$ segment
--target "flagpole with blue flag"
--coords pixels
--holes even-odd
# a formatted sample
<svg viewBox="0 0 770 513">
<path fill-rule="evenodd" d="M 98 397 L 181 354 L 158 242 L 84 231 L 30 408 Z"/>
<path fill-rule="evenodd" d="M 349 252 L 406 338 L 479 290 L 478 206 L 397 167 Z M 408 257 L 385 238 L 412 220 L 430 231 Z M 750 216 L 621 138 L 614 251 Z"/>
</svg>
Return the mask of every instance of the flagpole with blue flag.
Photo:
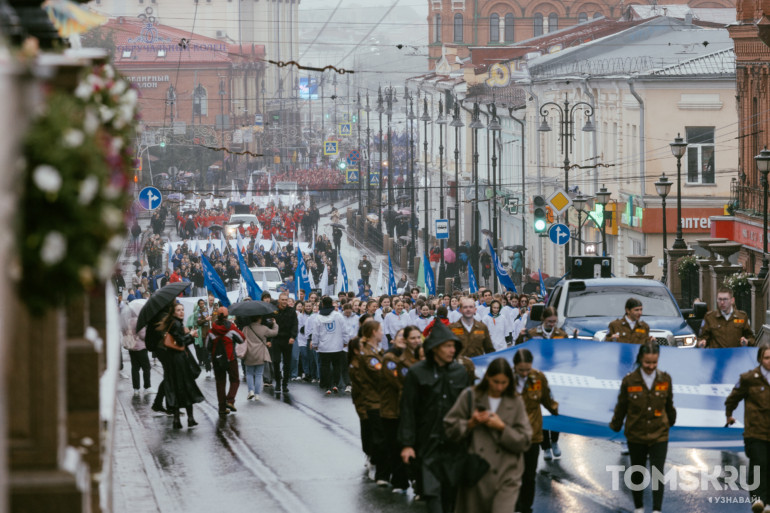
<svg viewBox="0 0 770 513">
<path fill-rule="evenodd" d="M 230 305 L 230 301 L 227 295 L 226 288 L 216 271 L 206 257 L 202 255 L 201 260 L 203 266 L 204 282 L 207 289 L 213 292 L 215 296 L 219 299 L 222 306 L 229 307 Z"/>
<path fill-rule="evenodd" d="M 388 252 L 388 261 L 389 265 L 388 274 L 388 294 L 393 295 L 397 294 L 397 285 L 394 273 L 391 259 L 390 252 Z"/>
<path fill-rule="evenodd" d="M 341 287 L 340 291 L 344 292 L 348 292 L 348 277 L 345 265 L 341 255 L 339 255 L 340 267 L 340 272 L 342 277 L 341 282 Z"/>
<path fill-rule="evenodd" d="M 310 297 L 309 296 L 311 292 L 311 288 L 308 275 L 308 270 L 305 263 L 301 252 L 299 248 L 296 249 L 297 255 L 297 271 L 296 269 L 297 280 L 296 281 L 298 289 L 297 290 L 301 289 L 305 291 L 306 297 Z"/>
<path fill-rule="evenodd" d="M 478 293 L 478 287 L 475 275 L 472 268 L 471 263 L 469 258 L 467 264 L 468 268 L 469 282 L 469 293 Z"/>
<path fill-rule="evenodd" d="M 257 285 L 255 280 L 244 259 L 241 249 L 243 242 L 240 232 L 237 232 L 237 251 L 241 276 L 246 285 L 249 296 L 254 300 L 260 300 L 263 290 Z"/>
<path fill-rule="evenodd" d="M 516 287 L 512 279 L 504 268 L 498 258 L 490 240 L 488 240 L 488 244 L 493 261 L 493 265 L 499 281 L 501 285 L 512 292 L 517 293 Z"/>
<path fill-rule="evenodd" d="M 543 278 L 542 273 L 540 269 L 538 269 L 539 278 L 540 294 L 543 298 L 546 298 L 547 293 Z"/>
<path fill-rule="evenodd" d="M 427 253 L 424 252 L 423 265 L 424 263 L 424 278 L 425 282 L 426 294 L 435 296 L 436 293 L 435 280 L 434 274 L 429 262 L 428 258 Z"/>
</svg>

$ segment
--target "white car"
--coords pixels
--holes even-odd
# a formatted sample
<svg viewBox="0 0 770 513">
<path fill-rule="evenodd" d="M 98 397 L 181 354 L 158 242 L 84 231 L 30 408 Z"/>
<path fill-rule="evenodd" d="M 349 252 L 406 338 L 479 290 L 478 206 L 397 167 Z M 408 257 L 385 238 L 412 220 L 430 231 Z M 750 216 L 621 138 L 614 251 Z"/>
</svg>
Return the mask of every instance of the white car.
<svg viewBox="0 0 770 513">
<path fill-rule="evenodd" d="M 251 272 L 257 285 L 265 291 L 270 292 L 272 298 L 276 300 L 280 292 L 278 289 L 283 283 L 283 281 L 279 269 L 275 267 L 250 267 L 249 269 Z M 267 288 L 262 285 L 266 284 Z M 261 299 L 259 298 L 251 298 L 254 299 Z"/>
<path fill-rule="evenodd" d="M 232 214 L 225 226 L 225 234 L 230 238 L 236 238 L 238 227 L 242 224 L 245 229 L 253 222 L 255 226 L 259 226 L 259 222 L 256 216 L 252 214 Z"/>
</svg>

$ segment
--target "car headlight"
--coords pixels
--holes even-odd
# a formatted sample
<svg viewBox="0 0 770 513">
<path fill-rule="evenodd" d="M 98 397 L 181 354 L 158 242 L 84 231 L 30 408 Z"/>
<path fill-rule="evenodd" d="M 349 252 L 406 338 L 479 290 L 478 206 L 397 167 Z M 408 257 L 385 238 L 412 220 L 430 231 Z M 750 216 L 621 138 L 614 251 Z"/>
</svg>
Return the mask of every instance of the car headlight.
<svg viewBox="0 0 770 513">
<path fill-rule="evenodd" d="M 677 336 L 674 337 L 677 347 L 695 347 L 697 343 L 697 337 L 693 334 L 689 335 Z"/>
</svg>

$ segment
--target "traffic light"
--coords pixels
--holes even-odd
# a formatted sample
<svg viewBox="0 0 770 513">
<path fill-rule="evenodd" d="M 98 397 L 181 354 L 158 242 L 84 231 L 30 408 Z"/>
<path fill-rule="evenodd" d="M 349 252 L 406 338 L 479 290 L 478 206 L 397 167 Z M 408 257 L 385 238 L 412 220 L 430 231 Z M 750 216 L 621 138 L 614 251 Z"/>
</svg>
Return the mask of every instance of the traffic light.
<svg viewBox="0 0 770 513">
<path fill-rule="evenodd" d="M 540 195 L 535 195 L 533 198 L 533 205 L 534 233 L 545 233 L 547 226 L 547 219 L 546 200 L 544 196 Z"/>
<path fill-rule="evenodd" d="M 345 170 L 347 166 L 345 161 L 340 160 L 338 163 L 338 165 L 339 169 L 343 171 Z"/>
<path fill-rule="evenodd" d="M 353 123 L 357 123 L 357 116 L 358 115 L 354 114 L 352 116 L 352 121 Z"/>
</svg>

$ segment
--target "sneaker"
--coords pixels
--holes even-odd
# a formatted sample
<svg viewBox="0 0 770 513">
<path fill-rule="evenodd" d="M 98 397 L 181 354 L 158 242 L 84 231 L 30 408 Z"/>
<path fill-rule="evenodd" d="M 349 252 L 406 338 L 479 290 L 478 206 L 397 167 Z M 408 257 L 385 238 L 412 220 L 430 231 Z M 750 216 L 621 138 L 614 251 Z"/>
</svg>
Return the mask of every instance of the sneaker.
<svg viewBox="0 0 770 513">
<path fill-rule="evenodd" d="M 405 494 L 406 492 L 406 490 L 401 488 L 393 488 L 392 493 L 397 494 Z"/>
<path fill-rule="evenodd" d="M 237 410 L 233 403 L 228 402 L 227 404 L 226 402 L 226 407 L 229 411 L 234 412 L 238 411 Z"/>
<path fill-rule="evenodd" d="M 352 388 L 349 384 L 347 387 L 346 385 L 345 392 L 348 393 L 352 393 Z"/>
<path fill-rule="evenodd" d="M 302 381 L 302 378 L 300 377 L 295 377 L 290 379 L 292 380 L 290 381 L 294 382 L 298 382 Z"/>
<path fill-rule="evenodd" d="M 550 449 L 546 449 L 543 451 L 544 455 L 543 457 L 545 461 L 550 461 L 553 459 L 552 450 Z"/>
<path fill-rule="evenodd" d="M 264 383 L 263 387 L 264 386 L 266 388 L 271 388 L 273 387 L 273 383 L 271 382 L 269 383 Z"/>
<path fill-rule="evenodd" d="M 634 513 L 644 513 L 644 509 L 643 507 L 641 508 L 636 508 L 634 509 Z"/>
<path fill-rule="evenodd" d="M 206 379 L 208 380 L 213 379 L 213 372 L 211 371 L 206 371 Z"/>
<path fill-rule="evenodd" d="M 558 442 L 553 442 L 552 445 L 552 452 L 554 459 L 557 459 L 561 457 L 562 453 L 558 444 Z"/>
<path fill-rule="evenodd" d="M 386 487 L 389 485 L 388 481 L 384 480 L 377 480 L 376 483 L 377 486 L 382 487 Z"/>
<path fill-rule="evenodd" d="M 752 513 L 762 513 L 765 508 L 764 504 L 761 500 L 757 500 L 752 504 L 751 509 Z"/>
<path fill-rule="evenodd" d="M 254 400 L 255 402 L 260 400 L 260 395 L 258 394 L 254 394 L 254 397 L 252 398 L 253 402 Z"/>
<path fill-rule="evenodd" d="M 339 391 L 337 387 L 333 387 L 332 390 L 336 395 L 337 393 L 338 395 Z"/>
<path fill-rule="evenodd" d="M 168 412 L 162 405 L 158 405 L 154 404 L 151 406 L 151 410 L 158 413 L 168 414 L 171 412 Z"/>
<path fill-rule="evenodd" d="M 140 390 L 138 389 L 134 389 L 133 391 L 133 395 L 136 396 L 138 396 L 140 394 Z"/>
<path fill-rule="evenodd" d="M 247 400 L 252 400 L 255 396 L 255 395 L 253 391 L 249 391 L 247 398 Z"/>
<path fill-rule="evenodd" d="M 316 378 L 317 379 L 313 379 L 312 378 L 311 383 L 319 383 L 320 381 L 320 380 Z"/>
<path fill-rule="evenodd" d="M 333 393 L 332 392 L 331 390 L 326 390 L 325 395 L 329 396 Z"/>
<path fill-rule="evenodd" d="M 623 441 L 622 443 L 621 441 L 621 449 L 620 454 L 624 456 L 627 455 L 629 455 L 629 451 L 628 447 L 627 442 Z"/>
<path fill-rule="evenodd" d="M 224 411 L 220 411 L 219 414 L 220 418 L 224 418 L 228 416 L 226 415 L 229 415 L 230 411 L 226 409 Z"/>
</svg>

